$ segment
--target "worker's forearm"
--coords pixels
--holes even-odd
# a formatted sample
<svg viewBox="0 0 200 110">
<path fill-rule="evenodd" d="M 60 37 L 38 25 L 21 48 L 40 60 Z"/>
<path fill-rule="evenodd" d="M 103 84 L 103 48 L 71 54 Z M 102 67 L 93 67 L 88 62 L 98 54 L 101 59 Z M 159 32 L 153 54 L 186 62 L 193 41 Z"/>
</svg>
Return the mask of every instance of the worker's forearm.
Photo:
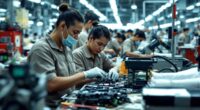
<svg viewBox="0 0 200 110">
<path fill-rule="evenodd" d="M 130 57 L 139 58 L 140 56 L 140 54 L 138 54 L 131 52 L 126 52 L 126 56 Z"/>
<path fill-rule="evenodd" d="M 82 73 L 77 73 L 71 76 L 63 77 L 56 77 L 53 79 L 48 81 L 47 85 L 48 91 L 49 92 L 53 92 L 61 90 L 67 89 L 74 86 L 84 80 L 85 78 L 84 74 L 81 72 Z"/>
<path fill-rule="evenodd" d="M 139 58 L 150 58 L 154 56 L 152 55 L 148 55 L 144 54 L 146 55 L 140 54 L 139 54 L 131 52 L 126 52 L 126 56 L 130 57 Z"/>
<path fill-rule="evenodd" d="M 96 81 L 96 79 L 86 79 L 84 80 L 83 80 L 77 83 L 76 86 L 76 87 L 80 88 L 81 87 L 85 84 L 90 83 Z"/>
</svg>

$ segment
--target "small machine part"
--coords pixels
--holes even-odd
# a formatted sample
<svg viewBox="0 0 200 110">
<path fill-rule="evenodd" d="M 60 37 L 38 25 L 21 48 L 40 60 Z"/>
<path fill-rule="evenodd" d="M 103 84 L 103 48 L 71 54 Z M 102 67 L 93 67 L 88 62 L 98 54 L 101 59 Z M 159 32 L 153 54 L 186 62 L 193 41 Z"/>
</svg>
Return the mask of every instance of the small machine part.
<svg viewBox="0 0 200 110">
<path fill-rule="evenodd" d="M 154 65 L 152 64 L 157 62 L 156 59 L 152 58 L 131 58 L 127 57 L 125 60 L 125 64 L 128 69 L 128 81 L 127 85 L 128 87 L 132 87 L 134 90 L 138 90 L 135 92 L 140 92 L 142 88 L 146 85 L 150 75 L 150 70 L 151 70 L 153 66 Z M 141 75 L 143 76 L 136 74 L 140 71 L 144 71 L 146 73 L 143 75 Z"/>
<path fill-rule="evenodd" d="M 115 107 L 121 104 L 128 102 L 130 102 L 129 97 L 128 99 L 127 93 L 131 90 L 127 88 L 125 88 L 124 83 L 125 82 L 115 82 L 109 81 L 107 82 L 99 82 L 92 84 L 85 85 L 77 94 L 77 98 L 75 102 L 76 104 L 80 104 L 96 106 L 109 107 Z"/>
</svg>

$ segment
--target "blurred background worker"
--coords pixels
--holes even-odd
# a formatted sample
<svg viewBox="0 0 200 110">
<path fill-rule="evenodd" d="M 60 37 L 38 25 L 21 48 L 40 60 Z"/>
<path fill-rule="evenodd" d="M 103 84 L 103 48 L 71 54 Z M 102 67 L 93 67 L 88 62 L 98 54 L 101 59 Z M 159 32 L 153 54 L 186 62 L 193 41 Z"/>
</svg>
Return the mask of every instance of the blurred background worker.
<svg viewBox="0 0 200 110">
<path fill-rule="evenodd" d="M 126 31 L 125 36 L 126 38 L 130 38 L 130 37 L 134 36 L 133 30 L 130 29 Z"/>
<path fill-rule="evenodd" d="M 131 37 L 125 40 L 123 44 L 123 50 L 122 50 L 124 55 L 128 57 L 138 57 L 136 58 L 145 57 L 152 57 L 152 55 L 144 55 L 136 53 L 135 52 L 140 44 L 140 42 L 146 39 L 145 34 L 143 31 L 137 29 L 134 35 L 134 36 Z"/>
<path fill-rule="evenodd" d="M 97 16 L 97 15 L 92 12 L 94 11 L 87 11 L 84 16 L 84 25 L 82 30 L 80 34 L 79 35 L 77 44 L 75 48 L 77 48 L 85 44 L 88 38 L 89 33 L 93 27 L 94 26 L 96 26 L 98 24 L 99 20 L 99 16 Z"/>
<path fill-rule="evenodd" d="M 115 57 L 119 55 L 121 56 L 121 54 L 120 54 L 122 49 L 123 43 L 126 38 L 124 34 L 118 33 L 117 32 L 116 36 L 113 36 L 115 37 L 111 39 L 108 44 L 103 51 L 104 53 L 108 54 L 112 57 Z"/>
<path fill-rule="evenodd" d="M 102 51 L 106 46 L 108 42 L 109 42 L 111 38 L 109 30 L 105 26 L 99 25 L 97 26 L 95 26 L 89 34 L 88 40 L 86 44 L 73 51 L 74 61 L 74 62 L 76 66 L 77 72 L 84 71 L 88 70 L 95 67 L 98 67 L 102 69 L 107 72 L 109 72 L 108 74 L 108 78 L 113 80 L 117 80 L 119 75 L 118 76 L 117 68 L 114 68 L 114 66 L 110 60 L 106 57 L 104 53 L 102 53 Z"/>
<path fill-rule="evenodd" d="M 184 28 L 179 36 L 179 41 L 177 42 L 181 43 L 186 44 L 190 43 L 191 40 L 189 34 L 189 30 L 190 32 L 189 28 Z"/>
</svg>

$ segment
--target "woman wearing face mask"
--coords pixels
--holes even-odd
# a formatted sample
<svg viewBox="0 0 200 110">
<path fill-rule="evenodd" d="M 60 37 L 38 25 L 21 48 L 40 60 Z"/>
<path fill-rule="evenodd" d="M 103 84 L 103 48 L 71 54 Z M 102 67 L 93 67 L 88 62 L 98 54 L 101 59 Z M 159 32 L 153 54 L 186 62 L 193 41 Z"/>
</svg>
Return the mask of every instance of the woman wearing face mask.
<svg viewBox="0 0 200 110">
<path fill-rule="evenodd" d="M 55 28 L 52 33 L 45 38 L 35 44 L 31 50 L 29 56 L 28 55 L 28 60 L 30 63 L 33 72 L 38 74 L 45 73 L 47 76 L 47 87 L 48 95 L 46 98 L 46 105 L 52 108 L 56 108 L 60 103 L 60 97 L 67 93 L 68 94 L 70 94 L 74 87 L 76 85 L 88 79 L 93 81 L 93 78 L 106 78 L 106 75 L 104 71 L 98 68 L 94 68 L 83 72 L 75 73 L 75 65 L 73 61 L 72 53 L 70 48 L 76 44 L 76 40 L 78 37 L 78 35 L 82 29 L 83 25 L 83 19 L 79 12 L 77 10 L 69 8 L 67 4 L 62 4 L 58 9 L 62 12 L 59 16 L 55 25 Z"/>
</svg>

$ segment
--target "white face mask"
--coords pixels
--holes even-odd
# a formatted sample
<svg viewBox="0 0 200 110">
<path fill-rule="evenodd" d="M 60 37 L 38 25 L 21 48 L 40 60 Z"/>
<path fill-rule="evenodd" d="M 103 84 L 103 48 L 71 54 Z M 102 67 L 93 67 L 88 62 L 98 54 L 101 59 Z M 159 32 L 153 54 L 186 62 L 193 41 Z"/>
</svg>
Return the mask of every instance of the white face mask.
<svg viewBox="0 0 200 110">
<path fill-rule="evenodd" d="M 69 46 L 67 47 L 72 48 L 75 44 L 76 46 L 77 40 L 74 38 L 73 38 L 69 33 L 65 39 L 62 32 L 62 42 L 64 46 Z"/>
</svg>

